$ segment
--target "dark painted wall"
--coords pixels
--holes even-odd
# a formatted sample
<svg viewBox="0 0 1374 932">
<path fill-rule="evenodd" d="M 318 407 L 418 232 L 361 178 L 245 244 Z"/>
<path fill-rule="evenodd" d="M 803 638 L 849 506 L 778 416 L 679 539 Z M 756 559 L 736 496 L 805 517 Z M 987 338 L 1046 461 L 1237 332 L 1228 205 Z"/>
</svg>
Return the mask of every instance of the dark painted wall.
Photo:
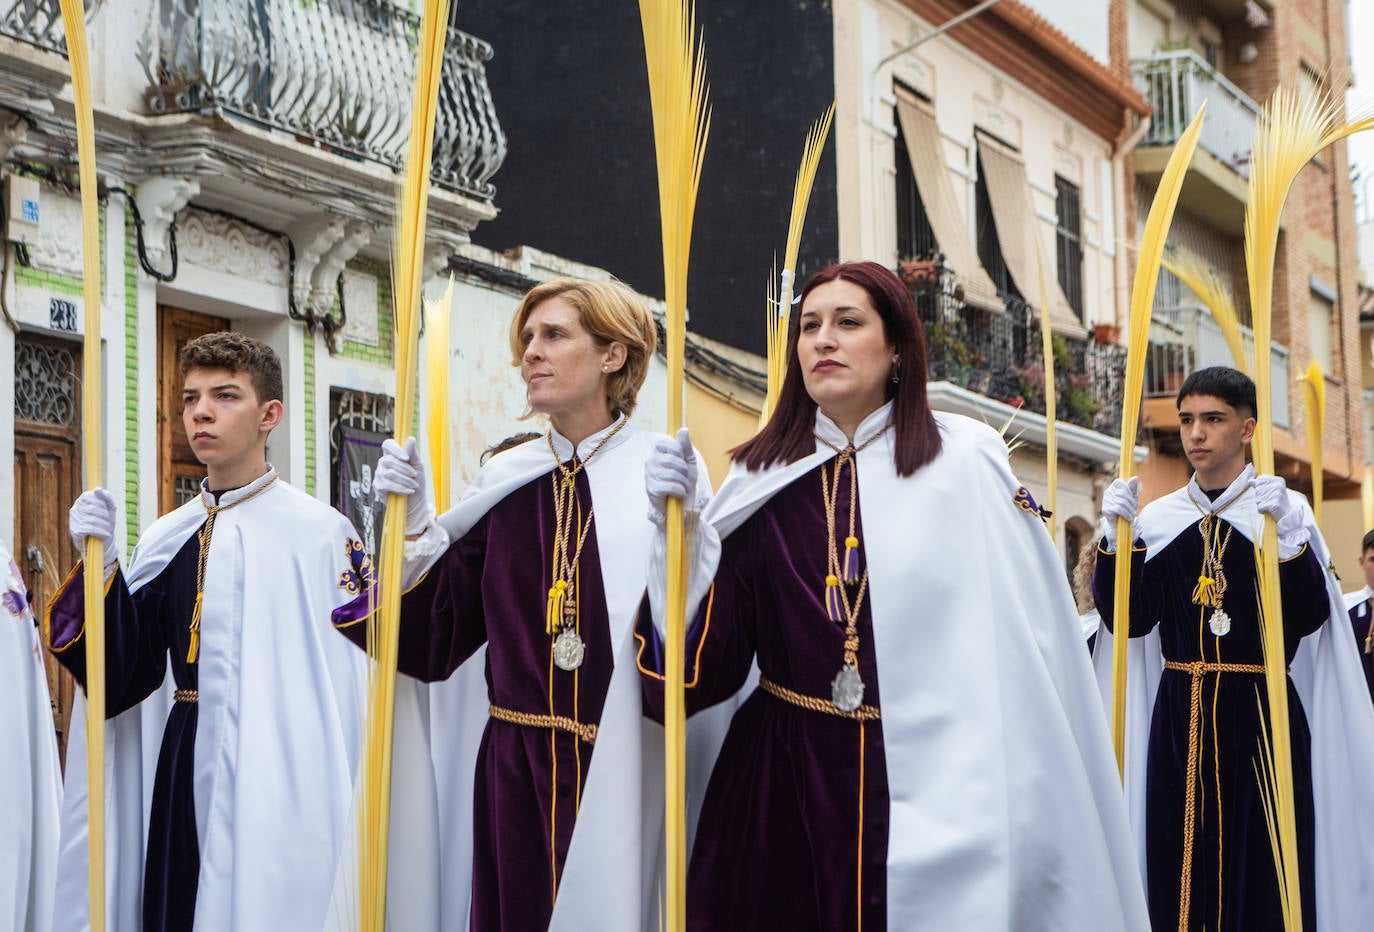
<svg viewBox="0 0 1374 932">
<path fill-rule="evenodd" d="M 494 179 L 499 218 L 476 229 L 473 241 L 496 250 L 524 244 L 607 269 L 646 294 L 663 294 L 655 159 L 642 35 L 635 0 L 460 0 L 455 17 L 460 28 L 492 43 L 496 54 L 486 67 L 498 116 L 509 138 L 509 156 Z M 760 353 L 764 346 L 764 294 L 774 255 L 784 250 L 794 180 L 806 132 L 833 99 L 833 64 L 831 0 L 697 0 L 698 23 L 704 29 L 712 118 L 696 217 L 689 280 L 690 328 L 706 336 Z M 820 165 L 803 238 L 799 280 L 837 256 L 834 149 L 832 138 Z"/>
</svg>

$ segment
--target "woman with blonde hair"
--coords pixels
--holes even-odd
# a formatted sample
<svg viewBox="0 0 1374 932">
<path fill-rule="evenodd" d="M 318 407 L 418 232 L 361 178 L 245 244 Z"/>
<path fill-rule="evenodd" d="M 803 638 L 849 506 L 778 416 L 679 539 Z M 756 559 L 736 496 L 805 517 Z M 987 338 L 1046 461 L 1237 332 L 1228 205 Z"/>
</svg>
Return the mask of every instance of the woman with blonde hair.
<svg viewBox="0 0 1374 932">
<path fill-rule="evenodd" d="M 656 326 L 641 298 L 623 284 L 563 278 L 537 285 L 521 302 L 510 327 L 510 350 L 527 389 L 528 412 L 548 418 L 548 432 L 490 458 L 454 509 L 436 518 L 428 499 L 425 466 L 412 440 L 386 443 L 375 481 L 380 490 L 407 495 L 407 541 L 399 668 L 406 675 L 434 684 L 432 739 L 441 808 L 442 927 L 475 929 L 638 928 L 653 915 L 652 874 L 640 865 L 657 859 L 659 813 L 650 801 L 662 786 L 640 786 L 641 695 L 631 647 L 633 621 L 644 587 L 643 558 L 653 534 L 642 478 L 645 460 L 659 437 L 629 423 L 656 347 Z M 365 599 L 336 614 L 336 623 L 356 641 L 364 638 Z"/>
</svg>

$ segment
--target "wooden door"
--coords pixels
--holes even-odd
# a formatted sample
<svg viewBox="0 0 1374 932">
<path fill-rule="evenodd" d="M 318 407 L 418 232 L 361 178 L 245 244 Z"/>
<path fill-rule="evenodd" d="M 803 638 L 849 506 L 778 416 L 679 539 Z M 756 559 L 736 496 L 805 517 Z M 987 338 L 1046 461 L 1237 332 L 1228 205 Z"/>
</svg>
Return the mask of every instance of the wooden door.
<svg viewBox="0 0 1374 932">
<path fill-rule="evenodd" d="M 195 496 L 206 470 L 196 458 L 186 435 L 181 416 L 181 397 L 183 382 L 178 362 L 181 351 L 190 340 L 205 334 L 229 329 L 225 319 L 160 305 L 158 320 L 158 425 L 159 461 L 159 514 L 167 513 Z"/>
<path fill-rule="evenodd" d="M 14 478 L 16 511 L 12 551 L 31 596 L 35 614 L 39 616 L 80 557 L 69 540 L 67 512 L 81 490 L 80 411 L 79 379 L 82 352 L 78 344 L 21 335 L 16 341 Z M 44 655 L 59 751 L 64 760 L 75 681 L 48 652 Z"/>
</svg>

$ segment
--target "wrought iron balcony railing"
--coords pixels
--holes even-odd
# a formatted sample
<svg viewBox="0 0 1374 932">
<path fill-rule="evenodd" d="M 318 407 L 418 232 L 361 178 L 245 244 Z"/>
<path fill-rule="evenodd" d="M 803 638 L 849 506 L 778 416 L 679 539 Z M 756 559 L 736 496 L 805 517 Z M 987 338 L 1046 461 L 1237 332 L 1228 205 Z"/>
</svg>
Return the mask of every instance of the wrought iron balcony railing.
<svg viewBox="0 0 1374 932">
<path fill-rule="evenodd" d="M 67 55 L 65 33 L 60 12 L 59 0 L 0 0 L 0 10 L 4 11 L 0 16 L 0 34 L 64 56 Z"/>
<path fill-rule="evenodd" d="M 390 0 L 161 0 L 157 35 L 143 47 L 142 62 L 150 84 L 145 96 L 153 113 L 215 110 L 288 132 L 339 153 L 401 168 L 409 131 L 419 18 Z M 489 43 L 449 27 L 435 134 L 432 178 L 439 185 L 488 201 L 495 191 L 490 181 L 506 156 L 506 138 L 498 122 L 484 69 L 493 52 Z"/>
<path fill-rule="evenodd" d="M 1259 109 L 1253 100 L 1190 50 L 1178 50 L 1131 62 L 1134 82 L 1154 108 L 1152 123 L 1141 146 L 1171 146 L 1178 140 L 1205 100 L 1207 104 L 1207 116 L 1199 138 L 1199 145 L 1244 178 L 1249 176 L 1249 160 Z"/>
<path fill-rule="evenodd" d="M 930 273 L 913 278 L 909 264 L 904 269 L 906 281 L 911 288 L 926 337 L 930 381 L 944 380 L 1011 405 L 1044 414 L 1046 409 L 1045 384 L 1041 331 L 1029 305 L 1015 297 L 1005 297 L 1005 311 L 990 311 L 964 303 L 952 269 L 935 262 Z M 1053 338 L 1057 419 L 1113 436 L 1119 433 L 1125 370 L 1125 347 L 1055 334 Z"/>
</svg>

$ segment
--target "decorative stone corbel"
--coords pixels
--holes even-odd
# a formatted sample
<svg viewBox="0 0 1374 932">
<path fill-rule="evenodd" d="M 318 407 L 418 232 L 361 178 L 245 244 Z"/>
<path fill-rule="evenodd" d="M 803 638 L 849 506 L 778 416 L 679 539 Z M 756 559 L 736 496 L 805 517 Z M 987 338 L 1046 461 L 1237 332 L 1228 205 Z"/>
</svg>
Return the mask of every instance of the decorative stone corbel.
<svg viewBox="0 0 1374 932">
<path fill-rule="evenodd" d="M 136 187 L 134 199 L 143 228 L 142 242 L 147 261 L 159 266 L 168 251 L 168 231 L 178 214 L 190 200 L 200 193 L 200 183 L 196 179 L 158 176 L 140 182 Z"/>
<path fill-rule="evenodd" d="M 24 118 L 17 113 L 11 115 L 9 119 L 0 123 L 0 179 L 8 173 L 8 162 L 14 151 L 27 141 L 28 131 L 28 125 Z"/>
<path fill-rule="evenodd" d="M 371 239 L 376 229 L 375 225 L 364 221 L 352 221 L 347 223 L 342 236 L 336 240 L 325 255 L 321 257 L 311 276 L 311 293 L 310 302 L 311 310 L 317 318 L 323 319 L 328 316 L 337 294 L 338 279 L 346 265 Z"/>
<path fill-rule="evenodd" d="M 293 225 L 289 233 L 295 252 L 295 263 L 294 278 L 291 285 L 295 308 L 299 309 L 302 319 L 311 295 L 315 269 L 322 259 L 344 235 L 346 222 L 342 217 L 326 213 L 322 213 L 303 218 Z"/>
<path fill-rule="evenodd" d="M 437 241 L 432 240 L 427 243 L 424 253 L 423 264 L 423 281 L 427 282 L 444 271 L 456 251 L 456 246 L 454 242 L 446 239 Z"/>
</svg>

